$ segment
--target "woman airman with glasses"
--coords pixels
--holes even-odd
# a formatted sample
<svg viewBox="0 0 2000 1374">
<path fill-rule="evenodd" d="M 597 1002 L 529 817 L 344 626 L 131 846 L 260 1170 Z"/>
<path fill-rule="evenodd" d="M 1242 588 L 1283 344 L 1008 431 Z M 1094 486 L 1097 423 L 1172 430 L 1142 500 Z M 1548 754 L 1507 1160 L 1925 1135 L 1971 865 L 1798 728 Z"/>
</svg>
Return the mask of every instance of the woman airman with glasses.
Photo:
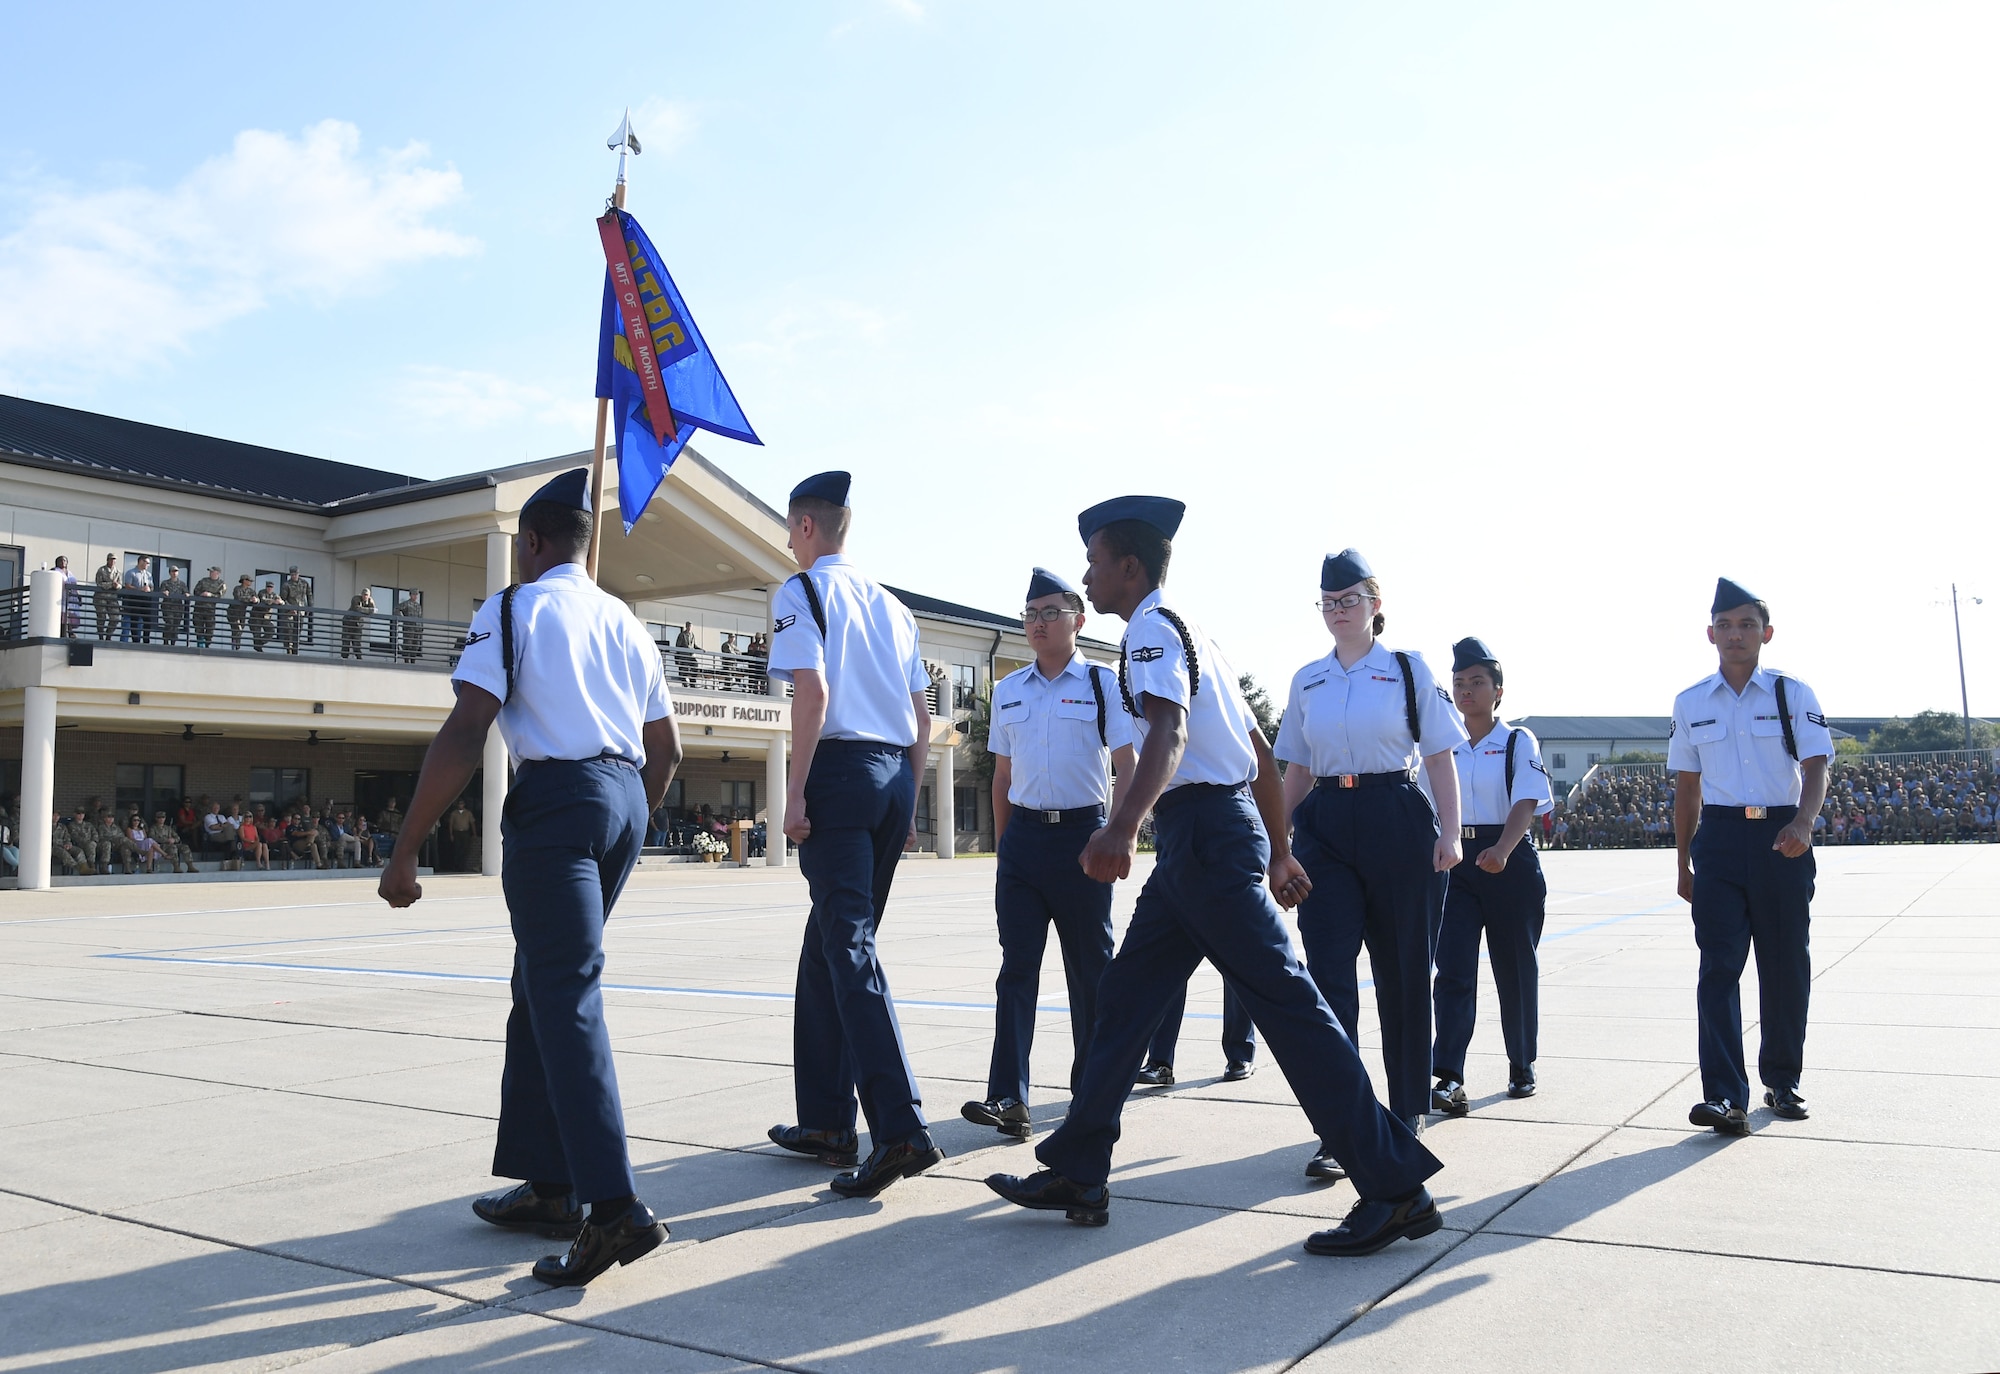
<svg viewBox="0 0 2000 1374">
<path fill-rule="evenodd" d="M 1431 967 L 1449 871 L 1460 861 L 1458 785 L 1451 750 L 1467 738 L 1460 718 L 1420 654 L 1390 650 L 1377 639 L 1385 623 L 1381 587 L 1366 559 L 1352 548 L 1323 559 L 1318 606 L 1334 649 L 1295 673 L 1274 753 L 1285 765 L 1284 800 L 1293 825 L 1293 848 L 1312 884 L 1297 912 L 1310 973 L 1351 1040 L 1358 1035 L 1358 955 L 1364 942 L 1368 948 L 1382 1033 L 1389 1110 L 1417 1132 L 1430 1105 Z M 1323 1148 L 1306 1167 L 1312 1177 L 1341 1178 L 1341 1163 Z M 1420 758 L 1436 807 L 1419 786 L 1414 769 Z"/>
</svg>

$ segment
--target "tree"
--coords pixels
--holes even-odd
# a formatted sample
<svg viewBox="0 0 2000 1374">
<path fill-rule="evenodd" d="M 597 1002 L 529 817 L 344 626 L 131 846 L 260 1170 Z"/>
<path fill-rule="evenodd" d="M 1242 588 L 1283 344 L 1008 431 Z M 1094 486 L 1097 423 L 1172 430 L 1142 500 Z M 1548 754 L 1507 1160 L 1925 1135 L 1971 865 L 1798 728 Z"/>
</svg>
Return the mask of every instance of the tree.
<svg viewBox="0 0 2000 1374">
<path fill-rule="evenodd" d="M 1867 753 L 1893 753 L 1956 750 L 1965 748 L 1965 719 L 1956 713 L 1939 710 L 1925 710 L 1906 720 L 1899 718 L 1885 722 L 1871 733 L 1867 742 Z M 1976 719 L 1970 722 L 1973 748 L 1994 748 L 2000 741 L 2000 734 L 1991 723 Z"/>
<path fill-rule="evenodd" d="M 1239 678 L 1239 689 L 1259 728 L 1269 742 L 1275 743 L 1283 715 L 1274 708 L 1269 695 L 1251 673 L 1244 673 Z"/>
</svg>

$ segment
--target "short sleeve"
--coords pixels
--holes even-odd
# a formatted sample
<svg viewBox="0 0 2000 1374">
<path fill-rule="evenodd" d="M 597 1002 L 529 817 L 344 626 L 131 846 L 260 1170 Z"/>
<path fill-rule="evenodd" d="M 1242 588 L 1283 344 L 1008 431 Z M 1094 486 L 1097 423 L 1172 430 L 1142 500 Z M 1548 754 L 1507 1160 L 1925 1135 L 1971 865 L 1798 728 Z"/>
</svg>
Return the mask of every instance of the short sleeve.
<svg viewBox="0 0 2000 1374">
<path fill-rule="evenodd" d="M 1515 734 L 1517 739 L 1513 788 L 1509 800 L 1509 806 L 1530 798 L 1536 801 L 1536 814 L 1544 814 L 1553 808 L 1553 798 L 1551 785 L 1536 737 L 1527 729 L 1516 729 Z"/>
<path fill-rule="evenodd" d="M 1274 757 L 1286 763 L 1309 766 L 1311 762 L 1310 751 L 1304 738 L 1301 683 L 1306 671 L 1302 670 L 1293 676 L 1278 734 L 1273 746 Z"/>
<path fill-rule="evenodd" d="M 1447 752 L 1458 744 L 1467 742 L 1468 738 L 1462 719 L 1451 700 L 1449 691 L 1437 682 L 1428 664 L 1420 653 L 1409 653 L 1414 679 L 1418 716 L 1422 737 L 1418 750 L 1426 756 Z"/>
<path fill-rule="evenodd" d="M 1787 705 L 1794 718 L 1794 735 L 1800 760 L 1818 757 L 1831 758 L 1835 753 L 1831 732 L 1816 694 L 1807 684 L 1796 679 L 1787 678 Z"/>
<path fill-rule="evenodd" d="M 1001 683 L 996 683 L 992 700 L 989 706 L 990 714 L 986 750 L 989 754 L 999 757 L 1012 757 L 1014 751 L 1011 720 L 1000 713 L 999 705 L 1006 679 L 1002 678 Z"/>
<path fill-rule="evenodd" d="M 505 662 L 502 657 L 499 614 L 504 601 L 511 599 L 503 595 L 489 596 L 476 612 L 466 635 L 464 648 L 452 675 L 452 681 L 467 683 L 485 690 L 504 705 L 507 698 Z"/>
<path fill-rule="evenodd" d="M 778 681 L 791 682 L 795 670 L 807 669 L 825 672 L 825 642 L 801 584 L 802 574 L 786 581 L 778 591 L 773 603 L 773 628 L 767 675 Z"/>
<path fill-rule="evenodd" d="M 1670 725 L 1670 737 L 1667 763 L 1669 771 L 1698 773 L 1702 770 L 1699 752 L 1690 738 L 1686 721 L 1683 717 L 1682 702 L 1677 697 Z"/>
<path fill-rule="evenodd" d="M 1157 613 L 1147 613 L 1130 627 L 1124 644 L 1128 688 L 1136 706 L 1144 695 L 1172 702 L 1186 711 L 1192 699 L 1185 646 L 1173 626 Z"/>
<path fill-rule="evenodd" d="M 913 617 L 904 609 L 903 614 L 903 627 L 909 638 L 910 648 L 906 663 L 906 679 L 908 690 L 913 693 L 927 691 L 931 684 L 930 672 L 922 660 L 921 647 Z"/>
</svg>

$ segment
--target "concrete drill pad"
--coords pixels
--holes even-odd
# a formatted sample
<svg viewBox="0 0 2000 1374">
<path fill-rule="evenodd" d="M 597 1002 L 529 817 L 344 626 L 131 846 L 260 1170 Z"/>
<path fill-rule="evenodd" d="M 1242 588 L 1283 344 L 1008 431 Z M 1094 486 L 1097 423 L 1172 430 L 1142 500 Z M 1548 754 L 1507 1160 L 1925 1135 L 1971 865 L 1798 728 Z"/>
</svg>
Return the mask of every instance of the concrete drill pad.
<svg viewBox="0 0 2000 1374">
<path fill-rule="evenodd" d="M 563 1368 L 615 1374 L 724 1374 L 761 1368 L 662 1342 L 639 1339 L 545 1317 L 502 1309 L 476 1309 L 467 1315 L 432 1323 L 408 1332 L 321 1357 L 309 1365 L 310 1374 L 371 1374 L 506 1368 Z"/>
<path fill-rule="evenodd" d="M 1298 1374 L 1434 1374 L 1442 1360 L 1490 1371 L 1747 1369 L 1819 1374 L 1991 1369 L 2000 1364 L 2000 1308 L 1990 1284 L 1829 1266 L 1771 1263 L 1643 1248 L 1476 1236 L 1294 1368 Z"/>
<path fill-rule="evenodd" d="M 2000 1140 L 2000 1094 L 1994 1093 L 1992 1079 L 1956 1077 L 1939 1073 L 1909 1076 L 1822 1069 L 1809 1071 L 1801 1087 L 1812 1115 L 1805 1121 L 1780 1120 L 1762 1104 L 1762 1088 L 1753 1085 L 1752 1129 L 1761 1133 L 1768 1129 L 1774 1138 L 1803 1138 L 1989 1150 Z M 1687 1110 L 1699 1096 L 1699 1076 L 1689 1078 L 1686 1091 L 1669 1095 L 1633 1119 L 1631 1124 L 1673 1131 L 1687 1130 Z M 1754 1079 L 1754 1048 L 1748 1060 Z"/>
<path fill-rule="evenodd" d="M 906 1371 L 1006 1368 L 1194 1368 L 1242 1371 L 1281 1368 L 1323 1340 L 1346 1312 L 1387 1292 L 1445 1248 L 1444 1234 L 1357 1261 L 1319 1260 L 1300 1249 L 1309 1225 L 1294 1218 L 1119 1200 L 1107 1228 L 1079 1229 L 1055 1215 L 1013 1209 L 977 1183 L 924 1178 L 896 1185 L 875 1202 L 843 1202 L 640 1264 L 590 1288 L 527 1298 L 516 1309 L 555 1313 L 613 1330 L 685 1341 L 704 1348 L 798 1367 Z"/>
</svg>

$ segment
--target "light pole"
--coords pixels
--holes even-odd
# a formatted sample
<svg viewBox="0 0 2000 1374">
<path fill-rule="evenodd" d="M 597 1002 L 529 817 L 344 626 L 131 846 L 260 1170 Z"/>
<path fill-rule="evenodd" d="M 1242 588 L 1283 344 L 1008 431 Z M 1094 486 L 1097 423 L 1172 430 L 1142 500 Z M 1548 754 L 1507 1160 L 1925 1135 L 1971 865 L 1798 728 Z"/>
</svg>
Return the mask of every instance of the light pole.
<svg viewBox="0 0 2000 1374">
<path fill-rule="evenodd" d="M 1972 749 L 1969 708 L 1969 697 L 1965 670 L 1959 610 L 1959 594 L 1955 582 L 1951 588 L 1955 640 L 1961 684 L 1962 723 L 1964 728 L 1964 746 L 1967 753 Z M 1969 597 L 1974 605 L 1983 604 L 1983 598 Z"/>
</svg>

